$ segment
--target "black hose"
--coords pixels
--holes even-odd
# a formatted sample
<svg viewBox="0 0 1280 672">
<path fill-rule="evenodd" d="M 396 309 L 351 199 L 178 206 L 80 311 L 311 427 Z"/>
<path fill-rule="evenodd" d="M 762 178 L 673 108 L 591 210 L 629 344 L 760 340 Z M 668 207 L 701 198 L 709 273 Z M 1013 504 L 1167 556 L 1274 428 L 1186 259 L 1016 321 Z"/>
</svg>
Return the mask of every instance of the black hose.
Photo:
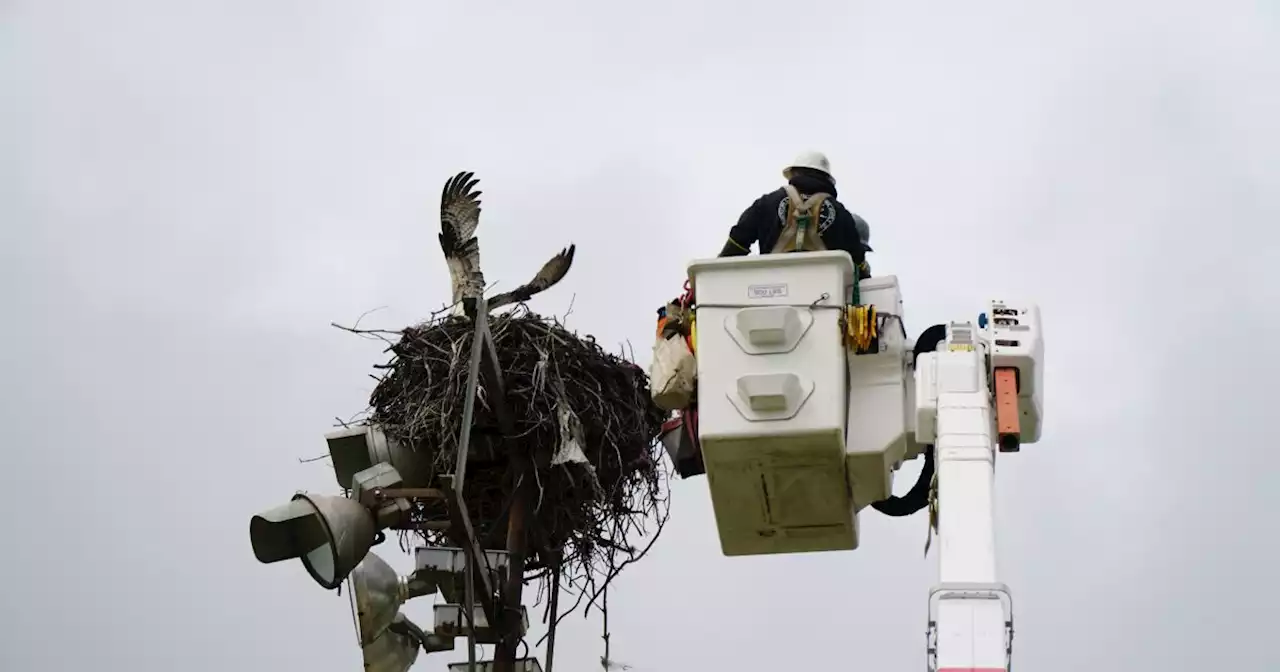
<svg viewBox="0 0 1280 672">
<path fill-rule="evenodd" d="M 912 515 L 927 506 L 930 488 L 935 469 L 934 458 L 934 445 L 923 446 L 924 464 L 916 482 L 908 492 L 902 496 L 892 496 L 870 504 L 874 509 L 888 516 L 899 517 Z M 946 338 L 946 326 L 941 324 L 931 326 L 923 332 L 917 340 L 913 349 L 913 369 L 920 354 L 936 351 L 937 347 Z"/>
<path fill-rule="evenodd" d="M 908 492 L 902 496 L 892 496 L 870 504 L 873 508 L 883 514 L 894 517 L 908 516 L 913 514 L 927 506 L 930 486 L 934 472 L 934 453 L 932 444 L 924 447 L 924 465 L 916 482 Z"/>
</svg>

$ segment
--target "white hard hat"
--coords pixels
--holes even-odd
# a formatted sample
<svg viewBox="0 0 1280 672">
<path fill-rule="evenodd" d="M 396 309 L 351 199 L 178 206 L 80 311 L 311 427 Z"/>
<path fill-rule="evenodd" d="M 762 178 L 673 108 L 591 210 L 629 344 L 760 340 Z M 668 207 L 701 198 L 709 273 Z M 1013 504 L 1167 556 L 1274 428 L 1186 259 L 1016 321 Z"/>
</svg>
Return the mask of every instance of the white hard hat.
<svg viewBox="0 0 1280 672">
<path fill-rule="evenodd" d="M 786 179 L 790 179 L 793 168 L 807 168 L 819 171 L 828 176 L 834 185 L 835 179 L 832 175 L 829 161 L 825 154 L 815 151 L 801 152 L 792 163 L 784 169 L 783 174 Z"/>
</svg>

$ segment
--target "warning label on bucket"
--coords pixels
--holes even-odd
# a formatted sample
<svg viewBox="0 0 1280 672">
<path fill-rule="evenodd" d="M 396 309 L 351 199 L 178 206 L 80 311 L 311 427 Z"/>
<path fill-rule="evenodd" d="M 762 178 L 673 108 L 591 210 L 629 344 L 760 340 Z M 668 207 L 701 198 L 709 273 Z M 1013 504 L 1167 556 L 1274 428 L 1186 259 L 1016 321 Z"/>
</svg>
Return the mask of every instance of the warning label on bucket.
<svg viewBox="0 0 1280 672">
<path fill-rule="evenodd" d="M 762 299 L 784 297 L 788 296 L 788 285 L 784 283 L 776 284 L 752 285 L 748 287 L 748 297 L 751 299 Z"/>
</svg>

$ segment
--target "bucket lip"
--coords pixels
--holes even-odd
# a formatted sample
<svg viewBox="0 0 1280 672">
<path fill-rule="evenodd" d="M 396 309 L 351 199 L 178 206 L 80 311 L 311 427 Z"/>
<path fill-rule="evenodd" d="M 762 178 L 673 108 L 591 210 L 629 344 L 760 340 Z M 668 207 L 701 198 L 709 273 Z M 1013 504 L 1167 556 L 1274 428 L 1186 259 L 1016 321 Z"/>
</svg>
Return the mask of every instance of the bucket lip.
<svg viewBox="0 0 1280 672">
<path fill-rule="evenodd" d="M 749 255 L 695 259 L 687 264 L 686 273 L 689 280 L 696 283 L 696 278 L 700 273 L 710 271 L 737 270 L 743 268 L 760 267 L 765 268 L 798 265 L 820 265 L 833 264 L 839 266 L 847 279 L 856 277 L 854 263 L 848 253 L 843 251 L 815 251 L 800 253 Z"/>
</svg>

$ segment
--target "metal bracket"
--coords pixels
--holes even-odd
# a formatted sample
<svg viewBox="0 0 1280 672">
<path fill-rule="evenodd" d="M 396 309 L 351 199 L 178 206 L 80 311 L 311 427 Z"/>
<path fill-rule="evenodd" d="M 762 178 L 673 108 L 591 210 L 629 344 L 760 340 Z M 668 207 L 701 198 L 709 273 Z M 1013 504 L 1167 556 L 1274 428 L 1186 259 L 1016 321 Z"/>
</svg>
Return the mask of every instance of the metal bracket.
<svg viewBox="0 0 1280 672">
<path fill-rule="evenodd" d="M 502 589 L 490 582 L 488 570 L 482 566 L 485 556 L 479 545 L 463 496 L 471 441 L 476 397 L 481 380 L 482 367 L 487 376 L 484 383 L 487 400 L 495 415 L 509 453 L 523 467 L 528 466 L 516 443 L 514 419 L 506 402 L 505 385 L 496 347 L 490 327 L 487 298 L 481 296 L 476 299 L 473 338 L 466 381 L 464 405 L 460 425 L 454 475 L 442 478 L 444 495 L 451 500 L 451 531 L 468 556 L 463 610 L 468 627 L 468 665 L 470 670 L 476 670 L 474 609 L 477 586 L 482 590 L 481 605 L 488 623 L 504 631 L 509 621 L 507 611 L 498 602 L 521 604 L 525 551 L 522 538 L 508 530 L 508 551 L 510 559 L 507 579 Z M 512 521 L 524 513 L 520 501 L 524 483 L 522 469 L 517 469 L 515 498 L 509 515 Z M 513 548 L 512 539 L 522 539 Z"/>
<path fill-rule="evenodd" d="M 486 344 L 491 348 L 487 300 L 482 294 L 476 301 L 475 325 L 466 381 L 464 403 L 455 461 L 455 474 L 446 479 L 444 491 L 452 500 L 450 511 L 455 533 L 462 543 L 466 556 L 464 612 L 467 620 L 468 669 L 474 672 L 476 668 L 476 644 L 474 614 L 476 580 L 480 583 L 484 595 L 481 603 L 488 623 L 497 623 L 499 614 L 495 586 L 489 581 L 489 573 L 479 566 L 484 556 L 476 537 L 463 495 L 471 439 L 475 402 L 480 376 L 480 369 Z M 505 398 L 499 397 L 494 402 L 504 407 Z M 495 356 L 491 365 L 496 368 L 498 364 Z"/>
<path fill-rule="evenodd" d="M 1012 672 L 1012 647 L 1014 632 L 1014 619 L 1012 593 L 1006 584 L 995 582 L 990 583 L 978 582 L 949 582 L 936 585 L 930 590 L 928 604 L 928 627 L 926 633 L 927 666 L 929 672 L 937 672 L 937 608 L 942 599 L 983 599 L 1000 601 L 1005 615 L 1006 655 L 1006 670 Z"/>
</svg>

